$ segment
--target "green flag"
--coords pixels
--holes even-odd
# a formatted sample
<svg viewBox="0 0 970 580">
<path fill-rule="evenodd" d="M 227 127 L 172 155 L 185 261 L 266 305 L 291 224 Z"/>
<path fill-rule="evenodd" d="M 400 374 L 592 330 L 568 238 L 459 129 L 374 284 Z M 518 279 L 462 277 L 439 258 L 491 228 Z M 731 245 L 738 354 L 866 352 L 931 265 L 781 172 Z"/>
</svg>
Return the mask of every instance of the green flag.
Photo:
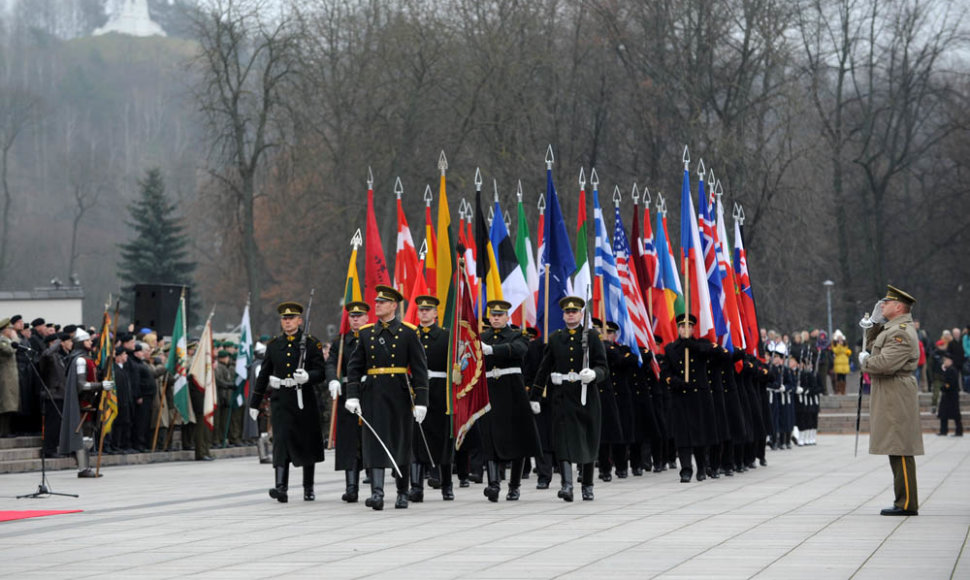
<svg viewBox="0 0 970 580">
<path fill-rule="evenodd" d="M 182 417 L 184 422 L 190 422 L 190 409 L 189 394 L 187 386 L 187 367 L 186 363 L 187 347 L 185 313 L 185 302 L 183 294 L 180 300 L 173 329 L 173 334 L 166 369 L 173 377 L 173 400 L 176 408 Z"/>
</svg>

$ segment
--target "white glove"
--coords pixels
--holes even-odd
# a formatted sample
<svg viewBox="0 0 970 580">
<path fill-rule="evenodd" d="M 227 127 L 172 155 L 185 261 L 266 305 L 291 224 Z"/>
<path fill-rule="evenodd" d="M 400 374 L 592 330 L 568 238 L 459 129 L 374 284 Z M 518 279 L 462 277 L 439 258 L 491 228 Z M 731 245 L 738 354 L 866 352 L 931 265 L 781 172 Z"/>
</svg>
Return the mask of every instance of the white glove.
<svg viewBox="0 0 970 580">
<path fill-rule="evenodd" d="M 281 383 L 281 379 L 275 376 L 270 375 L 269 380 L 269 384 L 271 388 L 277 389 L 279 388 Z"/>
<path fill-rule="evenodd" d="M 878 300 L 875 304 L 870 317 L 873 323 L 878 324 L 884 324 L 889 321 L 883 316 L 881 307 L 884 300 Z"/>
<path fill-rule="evenodd" d="M 295 382 L 299 385 L 303 385 L 309 380 L 309 376 L 306 370 L 299 367 L 292 375 Z"/>
<path fill-rule="evenodd" d="M 339 380 L 334 379 L 329 382 L 329 391 L 332 399 L 336 400 L 342 393 L 341 388 L 341 384 Z"/>
<path fill-rule="evenodd" d="M 422 405 L 416 405 L 413 412 L 415 420 L 418 424 L 421 424 L 425 418 L 427 413 L 427 407 Z"/>
<path fill-rule="evenodd" d="M 485 355 L 492 355 L 493 353 L 493 348 L 491 345 L 483 343 L 482 346 L 482 353 Z"/>
<path fill-rule="evenodd" d="M 535 401 L 530 401 L 530 407 L 533 414 L 540 414 L 541 410 L 541 406 L 539 402 Z"/>
<path fill-rule="evenodd" d="M 870 353 L 865 351 L 859 352 L 858 359 L 861 368 L 863 366 L 865 361 L 870 355 Z"/>
<path fill-rule="evenodd" d="M 350 398 L 346 400 L 345 405 L 346 410 L 354 414 L 360 413 L 361 409 L 360 403 L 358 398 Z"/>
<path fill-rule="evenodd" d="M 106 380 L 102 382 L 102 386 L 103 390 L 107 391 L 112 390 L 115 388 L 115 381 Z"/>
<path fill-rule="evenodd" d="M 796 389 L 796 394 L 800 395 L 803 394 L 804 390 L 802 387 L 798 386 Z"/>
<path fill-rule="evenodd" d="M 579 373 L 580 379 L 582 383 L 587 384 L 595 380 L 596 376 L 595 371 L 589 368 L 583 368 Z"/>
<path fill-rule="evenodd" d="M 251 420 L 256 421 L 259 414 L 259 410 L 254 408 L 250 408 L 249 411 L 249 416 L 253 419 Z"/>
</svg>

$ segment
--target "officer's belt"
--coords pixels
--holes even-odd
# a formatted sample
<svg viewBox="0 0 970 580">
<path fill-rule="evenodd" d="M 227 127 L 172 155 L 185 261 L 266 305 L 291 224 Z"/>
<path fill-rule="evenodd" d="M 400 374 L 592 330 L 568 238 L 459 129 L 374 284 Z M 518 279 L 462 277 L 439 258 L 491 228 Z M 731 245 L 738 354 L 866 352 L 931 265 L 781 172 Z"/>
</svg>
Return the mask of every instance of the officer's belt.
<svg viewBox="0 0 970 580">
<path fill-rule="evenodd" d="M 432 371 L 428 370 L 428 379 L 447 379 L 447 371 Z"/>
<path fill-rule="evenodd" d="M 377 367 L 368 369 L 366 373 L 368 375 L 384 375 L 407 374 L 407 367 Z"/>
<path fill-rule="evenodd" d="M 512 367 L 508 368 L 499 368 L 491 370 L 486 372 L 486 378 L 497 378 L 504 375 L 517 374 L 521 374 L 522 372 L 520 367 Z"/>
<path fill-rule="evenodd" d="M 555 385 L 560 385 L 564 382 L 577 382 L 581 381 L 580 374 L 576 372 L 560 373 L 553 372 L 549 374 L 551 382 Z"/>
<path fill-rule="evenodd" d="M 270 382 L 270 387 L 275 389 L 288 388 L 294 388 L 299 386 L 293 378 L 286 378 L 284 379 L 280 379 L 279 386 L 274 386 Z"/>
</svg>

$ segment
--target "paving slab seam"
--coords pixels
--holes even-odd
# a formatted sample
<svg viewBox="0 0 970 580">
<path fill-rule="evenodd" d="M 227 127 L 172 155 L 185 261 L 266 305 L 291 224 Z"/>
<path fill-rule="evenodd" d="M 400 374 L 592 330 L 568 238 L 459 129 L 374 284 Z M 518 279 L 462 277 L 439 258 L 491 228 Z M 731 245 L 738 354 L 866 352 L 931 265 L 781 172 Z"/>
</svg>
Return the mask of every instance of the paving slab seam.
<svg viewBox="0 0 970 580">
<path fill-rule="evenodd" d="M 953 580 L 955 577 L 957 569 L 959 564 L 962 559 L 963 554 L 966 553 L 967 546 L 970 539 L 970 524 L 967 527 L 967 533 L 965 534 L 963 543 L 955 561 L 950 575 L 950 579 Z"/>
</svg>

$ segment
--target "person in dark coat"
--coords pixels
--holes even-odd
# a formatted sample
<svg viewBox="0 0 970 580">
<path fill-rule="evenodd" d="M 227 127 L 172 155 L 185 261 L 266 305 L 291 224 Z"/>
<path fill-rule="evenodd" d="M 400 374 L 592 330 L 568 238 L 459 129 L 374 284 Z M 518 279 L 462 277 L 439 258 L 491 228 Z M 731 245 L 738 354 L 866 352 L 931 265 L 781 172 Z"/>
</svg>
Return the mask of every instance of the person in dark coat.
<svg viewBox="0 0 970 580">
<path fill-rule="evenodd" d="M 275 487 L 269 490 L 269 496 L 282 503 L 288 502 L 289 463 L 303 468 L 304 501 L 315 501 L 314 484 L 315 463 L 324 461 L 324 445 L 314 386 L 322 382 L 325 374 L 325 364 L 321 342 L 311 335 L 305 335 L 302 328 L 304 307 L 297 302 L 283 302 L 278 307 L 283 332 L 268 343 L 266 355 L 258 376 L 249 404 L 251 417 L 256 420 L 263 399 L 269 388 L 273 439 L 273 463 L 275 474 Z"/>
<path fill-rule="evenodd" d="M 454 441 L 451 434 L 451 422 L 447 413 L 448 403 L 447 382 L 448 342 L 449 331 L 436 324 L 439 298 L 428 295 L 415 297 L 419 321 L 418 334 L 425 352 L 428 368 L 429 401 L 427 417 L 417 429 L 413 442 L 414 460 L 411 465 L 409 501 L 422 502 L 424 492 L 423 485 L 425 473 L 434 473 L 439 481 L 443 500 L 450 501 L 454 499 L 452 476 L 452 467 L 454 455 Z M 436 468 L 441 473 L 428 471 Z M 423 439 L 420 430 L 425 434 Z M 428 456 L 429 449 L 432 456 Z"/>
<path fill-rule="evenodd" d="M 129 354 L 130 374 L 133 405 L 132 441 L 135 449 L 145 453 L 150 450 L 150 439 L 153 401 L 157 387 L 152 368 L 150 367 L 148 345 L 140 342 L 136 342 L 133 353 Z"/>
<path fill-rule="evenodd" d="M 566 327 L 550 334 L 530 394 L 532 401 L 537 402 L 544 398 L 549 398 L 554 454 L 560 465 L 561 485 L 558 497 L 568 502 L 573 501 L 573 486 L 572 463 L 580 464 L 582 471 L 582 498 L 588 501 L 593 500 L 593 467 L 598 455 L 602 415 L 598 389 L 595 383 L 609 378 L 605 350 L 596 330 L 582 328 L 584 302 L 583 298 L 568 296 L 559 301 Z"/>
<path fill-rule="evenodd" d="M 706 459 L 705 448 L 717 442 L 714 404 L 708 380 L 707 365 L 713 346 L 708 340 L 691 338 L 696 319 L 693 315 L 680 314 L 677 318 L 680 337 L 665 347 L 665 378 L 671 388 L 672 398 L 670 424 L 680 462 L 680 480 L 684 483 L 690 482 L 694 473 L 691 461 L 692 453 L 697 467 L 697 481 L 706 480 Z"/>
<path fill-rule="evenodd" d="M 635 439 L 634 415 L 635 411 L 631 385 L 632 374 L 637 367 L 637 360 L 627 345 L 617 345 L 616 340 L 619 326 L 616 322 L 610 321 L 606 323 L 604 347 L 606 352 L 610 376 L 609 380 L 601 383 L 600 392 L 604 413 L 599 459 L 599 478 L 604 481 L 612 481 L 611 469 L 615 469 L 617 477 L 622 479 L 627 477 L 629 472 L 629 448 Z M 611 429 L 606 428 L 609 422 L 615 423 Z M 612 405 L 608 404 L 609 397 L 613 399 Z M 594 326 L 599 326 L 594 319 Z"/>
<path fill-rule="evenodd" d="M 952 355 L 949 351 L 941 351 L 942 360 L 943 382 L 941 389 L 941 395 L 938 407 L 938 416 L 940 424 L 939 436 L 946 436 L 948 432 L 948 423 L 951 418 L 955 423 L 955 437 L 963 437 L 963 427 L 959 401 L 960 387 L 959 374 Z"/>
<path fill-rule="evenodd" d="M 716 346 L 713 352 L 711 361 L 710 372 L 712 377 L 719 377 L 724 400 L 726 425 L 727 429 L 726 438 L 721 444 L 719 451 L 716 455 L 719 459 L 718 464 L 711 467 L 728 477 L 733 476 L 736 461 L 736 449 L 751 437 L 747 424 L 746 415 L 736 380 L 735 365 L 736 358 L 734 353 L 721 346 Z"/>
<path fill-rule="evenodd" d="M 397 497 L 394 508 L 403 509 L 408 508 L 409 468 L 411 461 L 414 424 L 424 422 L 429 402 L 427 364 L 424 350 L 415 327 L 396 318 L 397 307 L 403 296 L 396 289 L 383 285 L 377 285 L 374 309 L 379 322 L 363 326 L 359 334 L 360 343 L 352 354 L 348 369 L 347 398 L 344 408 L 366 419 L 377 434 L 367 429 L 362 432 L 362 456 L 364 468 L 370 470 L 371 496 L 365 502 L 366 506 L 376 510 L 383 510 L 385 468 L 396 466 L 400 471 L 396 479 Z M 390 458 L 381 443 L 388 447 Z"/>
<path fill-rule="evenodd" d="M 47 458 L 57 458 L 65 456 L 58 451 L 62 418 L 61 413 L 65 397 L 65 383 L 67 376 L 67 363 L 74 346 L 73 341 L 73 336 L 66 333 L 53 335 L 49 345 L 40 355 L 39 364 L 42 387 L 41 395 L 44 407 L 43 444 L 43 452 Z"/>
<path fill-rule="evenodd" d="M 370 307 L 365 302 L 354 302 L 345 304 L 348 320 L 349 331 L 340 338 L 341 344 L 336 347 L 331 347 L 326 363 L 326 374 L 331 398 L 337 402 L 334 420 L 335 424 L 335 471 L 345 471 L 345 491 L 340 500 L 350 503 L 357 503 L 359 496 L 360 471 L 363 467 L 361 455 L 361 428 L 358 417 L 343 407 L 347 397 L 344 389 L 347 379 L 347 370 L 351 356 L 359 344 L 359 331 L 366 323 Z"/>
<path fill-rule="evenodd" d="M 533 414 L 541 410 L 538 402 L 531 403 L 523 381 L 522 367 L 528 348 L 528 340 L 522 333 L 508 325 L 511 304 L 502 300 L 492 300 L 486 304 L 490 327 L 481 332 L 482 352 L 485 358 L 490 410 L 479 419 L 483 448 L 486 460 L 488 484 L 483 493 L 489 501 L 497 502 L 500 492 L 500 462 L 510 462 L 510 474 L 506 499 L 513 502 L 519 499 L 524 457 L 543 455 Z"/>
<path fill-rule="evenodd" d="M 540 413 L 533 417 L 539 434 L 541 448 L 543 452 L 541 456 L 535 457 L 537 480 L 536 489 L 548 489 L 552 479 L 555 461 L 552 450 L 552 444 L 550 414 L 547 399 L 540 399 Z M 542 359 L 545 346 L 538 337 L 539 333 L 538 329 L 534 327 L 527 327 L 524 334 L 530 342 L 523 364 L 523 379 L 528 391 L 534 383 L 534 378 Z"/>
</svg>

